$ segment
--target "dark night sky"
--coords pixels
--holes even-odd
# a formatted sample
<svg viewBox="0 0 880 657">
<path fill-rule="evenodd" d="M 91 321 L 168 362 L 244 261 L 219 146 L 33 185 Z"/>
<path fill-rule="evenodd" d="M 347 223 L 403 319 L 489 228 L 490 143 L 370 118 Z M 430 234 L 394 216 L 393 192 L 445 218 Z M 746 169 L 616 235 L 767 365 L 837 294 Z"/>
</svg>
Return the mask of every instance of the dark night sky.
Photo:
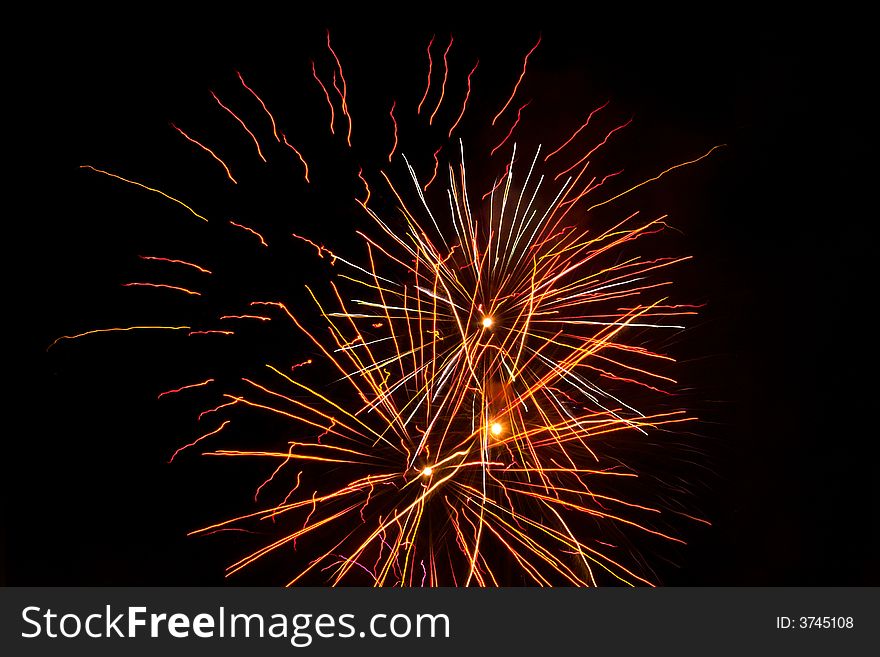
<svg viewBox="0 0 880 657">
<path fill-rule="evenodd" d="M 714 526 L 681 528 L 690 544 L 658 572 L 671 585 L 854 585 L 879 583 L 873 415 L 870 351 L 874 213 L 868 211 L 867 46 L 853 26 L 804 26 L 731 17 L 624 21 L 619 17 L 573 20 L 554 15 L 496 20 L 447 13 L 402 24 L 400 18 L 299 17 L 295 22 L 262 17 L 114 18 L 115 29 L 101 30 L 88 14 L 57 16 L 57 27 L 42 27 L 32 44 L 52 54 L 45 65 L 29 60 L 16 73 L 8 135 L 21 144 L 19 189 L 7 190 L 7 285 L 12 290 L 4 323 L 11 331 L 4 466 L 5 582 L 12 585 L 222 585 L 222 569 L 239 554 L 233 543 L 187 538 L 185 532 L 242 505 L 251 487 L 232 463 L 205 463 L 194 456 L 169 467 L 166 456 L 192 435 L 191 408 L 184 402 L 155 402 L 155 394 L 210 370 L 218 350 L 182 347 L 166 336 L 109 336 L 45 350 L 55 337 L 91 328 L 172 318 L 191 307 L 118 286 L 147 272 L 135 257 L 142 253 L 225 253 L 243 274 L 221 283 L 230 297 L 252 288 L 295 296 L 316 267 L 311 252 L 292 246 L 266 258 L 227 242 L 245 239 L 234 232 L 204 239 L 196 220 L 130 188 L 77 169 L 86 162 L 176 191 L 210 216 L 247 214 L 271 233 L 295 226 L 322 238 L 338 236 L 350 195 L 320 209 L 298 204 L 299 180 L 279 192 L 256 189 L 231 208 L 210 194 L 220 180 L 167 126 L 172 120 L 199 133 L 238 137 L 211 104 L 207 89 L 238 99 L 234 71 L 242 71 L 293 135 L 326 129 L 326 109 L 307 70 L 309 56 L 323 56 L 323 28 L 330 26 L 350 85 L 355 140 L 364 153 L 385 150 L 389 127 L 382 122 L 394 88 L 417 99 L 424 87 L 424 48 L 431 33 L 457 38 L 451 65 L 459 83 L 478 54 L 485 69 L 486 113 L 508 92 L 524 52 L 541 31 L 544 41 L 531 62 L 525 95 L 545 101 L 535 112 L 553 143 L 589 109 L 611 98 L 615 118 L 637 116 L 633 127 L 607 157 L 636 177 L 727 143 L 715 157 L 646 191 L 641 203 L 667 211 L 680 233 L 673 248 L 696 256 L 679 285 L 680 296 L 708 304 L 695 327 L 680 339 L 681 379 L 692 382 L 693 408 L 705 421 L 695 442 L 710 472 L 695 487 L 695 504 Z M 290 344 L 274 334 L 266 343 L 237 346 L 223 353 L 230 370 Z M 245 141 L 229 157 L 246 177 L 258 164 Z M 322 152 L 312 166 L 330 165 L 337 153 Z M 295 166 L 268 177 L 299 176 Z"/>
</svg>

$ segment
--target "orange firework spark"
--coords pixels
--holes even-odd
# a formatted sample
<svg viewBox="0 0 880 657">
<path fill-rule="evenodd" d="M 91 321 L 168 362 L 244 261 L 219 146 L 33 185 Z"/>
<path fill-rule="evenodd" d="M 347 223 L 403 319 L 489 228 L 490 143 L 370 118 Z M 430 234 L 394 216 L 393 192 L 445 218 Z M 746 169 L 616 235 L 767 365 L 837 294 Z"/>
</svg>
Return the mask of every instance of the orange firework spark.
<svg viewBox="0 0 880 657">
<path fill-rule="evenodd" d="M 262 246 L 269 247 L 262 235 L 252 228 L 236 222 L 231 219 L 228 223 L 236 227 L 244 230 L 250 233 L 258 238 Z"/>
<path fill-rule="evenodd" d="M 417 114 L 420 114 L 422 107 L 428 96 L 430 90 L 433 64 L 431 49 L 436 35 L 432 35 L 427 48 L 428 65 L 427 84 L 424 94 L 417 108 Z"/>
<path fill-rule="evenodd" d="M 158 400 L 165 396 L 178 393 L 189 389 L 206 386 L 215 381 L 211 378 L 201 382 L 187 385 L 160 393 L 157 397 Z"/>
<path fill-rule="evenodd" d="M 217 434 L 225 428 L 230 422 L 230 420 L 225 420 L 218 428 L 201 436 L 190 443 L 179 448 L 173 453 L 168 462 L 171 463 L 176 458 L 178 454 L 184 450 L 194 446 L 203 440 Z"/>
<path fill-rule="evenodd" d="M 675 405 L 676 378 L 670 375 L 673 357 L 649 348 L 646 335 L 668 336 L 698 307 L 669 301 L 667 272 L 687 257 L 644 257 L 636 247 L 668 228 L 666 217 L 623 210 L 609 228 L 564 220 L 576 209 L 586 214 L 712 153 L 675 165 L 616 194 L 620 171 L 594 175 L 588 159 L 628 122 L 611 130 L 602 142 L 562 172 L 545 170 L 547 161 L 573 143 L 600 107 L 558 147 L 540 160 L 541 147 L 521 166 L 512 137 L 530 101 L 521 105 L 509 130 L 488 157 L 510 142 L 513 154 L 490 190 L 473 204 L 463 141 L 445 151 L 448 175 L 440 175 L 439 146 L 425 184 L 407 158 L 402 182 L 390 170 L 369 172 L 379 184 L 373 196 L 362 167 L 357 170 L 366 197 L 355 199 L 370 227 L 356 231 L 366 257 L 349 260 L 306 236 L 290 233 L 335 267 L 321 294 L 307 286 L 313 312 L 275 300 L 249 302 L 263 314 L 217 314 L 220 320 L 279 320 L 308 346 L 310 358 L 294 363 L 289 354 L 238 381 L 197 417 L 261 412 L 293 427 L 273 444 L 206 451 L 206 455 L 268 464 L 254 492 L 255 509 L 190 532 L 201 536 L 231 530 L 253 533 L 268 525 L 277 535 L 228 566 L 227 577 L 259 561 L 307 546 L 310 551 L 286 576 L 289 586 L 324 576 L 330 583 L 411 586 L 468 585 L 493 586 L 507 583 L 512 569 L 522 581 L 536 585 L 653 584 L 631 544 L 635 539 L 682 543 L 658 520 L 667 509 L 623 492 L 640 474 L 607 448 L 625 436 L 651 435 L 694 419 Z M 331 76 L 352 136 L 346 82 L 328 30 L 327 44 L 337 67 Z M 233 335 L 233 331 L 137 325 L 60 337 L 57 342 L 101 332 L 146 329 L 188 330 L 188 335 Z M 525 58 L 509 99 L 491 121 L 493 126 L 515 99 L 540 36 Z M 170 460 L 223 431 L 232 420 L 218 418 L 219 426 L 175 450 Z M 239 74 L 243 87 L 256 97 L 272 121 L 273 134 L 299 156 L 309 181 L 306 161 L 277 129 L 273 115 Z M 447 180 L 444 203 L 436 207 L 424 192 L 436 181 Z M 465 113 L 479 59 L 470 72 L 460 113 L 448 131 L 450 138 Z M 445 96 L 451 35 L 438 99 L 427 123 L 432 124 Z M 428 45 L 428 83 L 415 114 L 419 115 L 431 91 L 433 36 Z M 312 62 L 311 69 L 330 106 L 330 133 L 334 134 L 334 105 Z M 387 162 L 399 148 L 395 100 L 391 104 L 394 140 Z M 182 286 L 131 282 L 129 286 L 162 287 L 197 295 Z M 159 397 L 214 383 L 209 379 L 161 393 Z M 204 219 L 183 203 L 145 185 L 94 169 L 167 197 Z M 230 220 L 231 224 L 266 242 L 256 230 Z M 255 140 L 247 125 L 214 97 Z M 157 260 L 203 268 L 184 261 L 142 256 Z M 322 384 L 309 383 L 312 375 L 328 375 Z"/>
<path fill-rule="evenodd" d="M 207 223 L 208 219 L 198 213 L 188 205 L 158 189 L 150 187 L 142 183 L 136 181 L 130 180 L 116 174 L 103 170 L 97 168 L 90 165 L 81 165 L 80 168 L 86 169 L 114 178 L 135 186 L 142 188 L 160 195 L 174 202 L 188 210 L 192 214 Z"/>
<path fill-rule="evenodd" d="M 365 188 L 365 192 L 366 196 L 363 200 L 359 200 L 358 203 L 364 206 L 368 203 L 371 195 L 370 187 L 367 181 L 363 175 L 363 169 L 359 168 L 358 174 L 358 178 L 363 182 Z"/>
<path fill-rule="evenodd" d="M 325 253 L 329 255 L 331 260 L 331 264 L 335 264 L 336 256 L 328 249 L 322 245 L 320 245 L 307 238 L 291 232 L 291 236 L 306 243 L 315 248 L 320 258 L 323 258 Z M 369 198 L 369 188 L 367 188 L 368 195 L 367 198 Z M 365 204 L 365 201 L 360 203 Z"/>
<path fill-rule="evenodd" d="M 291 371 L 293 371 L 299 368 L 299 367 L 303 367 L 311 364 L 312 360 L 311 359 L 307 359 L 307 360 L 295 364 L 290 367 Z"/>
<path fill-rule="evenodd" d="M 296 154 L 303 166 L 304 170 L 304 178 L 306 183 L 310 183 L 309 176 L 309 168 L 307 163 L 300 151 L 295 147 L 289 143 L 285 135 L 282 132 L 283 143 L 291 150 Z"/>
<path fill-rule="evenodd" d="M 65 340 L 71 340 L 91 335 L 112 332 L 126 332 L 138 330 L 188 330 L 192 327 L 186 326 L 133 326 L 129 327 L 121 327 L 115 328 L 95 329 L 72 335 L 61 336 L 53 341 L 49 346 L 50 348 Z"/>
<path fill-rule="evenodd" d="M 153 256 L 142 256 L 139 258 L 149 261 L 155 261 L 173 264 L 177 264 L 193 268 L 205 274 L 211 274 L 211 271 L 194 263 L 182 260 Z"/>
<path fill-rule="evenodd" d="M 143 287 L 159 289 L 167 289 L 182 292 L 188 295 L 195 296 L 200 296 L 200 292 L 189 290 L 189 289 L 178 286 L 145 282 L 131 282 L 122 284 L 123 287 Z"/>
<path fill-rule="evenodd" d="M 598 184 L 594 184 L 596 179 L 595 177 L 591 180 L 581 192 L 575 197 L 564 201 L 560 203 L 560 207 L 566 207 L 566 209 L 560 216 L 560 220 L 564 218 L 574 207 L 575 205 L 589 194 L 602 187 L 609 180 L 621 174 L 623 170 L 606 175 Z M 573 189 L 581 175 L 579 174 L 574 183 L 569 189 Z"/>
<path fill-rule="evenodd" d="M 606 145 L 613 135 L 617 132 L 625 128 L 631 124 L 633 120 L 631 117 L 628 121 L 612 129 L 599 144 L 589 151 L 576 162 L 566 169 L 557 174 L 554 180 L 558 180 L 558 179 L 585 162 L 587 162 L 592 155 L 601 148 Z"/>
<path fill-rule="evenodd" d="M 531 101 L 529 101 L 522 105 L 517 112 L 517 115 L 515 120 L 507 134 L 499 143 L 490 153 L 490 157 L 507 142 L 520 122 L 522 111 L 529 105 Z"/>
<path fill-rule="evenodd" d="M 429 125 L 432 125 L 435 117 L 442 103 L 445 93 L 445 89 L 448 77 L 448 55 L 453 43 L 453 38 L 450 34 L 450 41 L 443 55 L 444 73 L 441 85 L 440 95 L 434 110 L 429 119 Z"/>
<path fill-rule="evenodd" d="M 331 44 L 330 31 L 326 30 L 326 38 L 327 46 L 335 61 L 338 72 L 343 85 L 340 93 L 342 110 L 348 121 L 348 131 L 346 139 L 348 147 L 351 147 L 352 119 L 348 111 L 347 90 L 347 84 L 343 72 L 341 63 L 337 54 Z M 334 87 L 336 86 L 335 75 L 334 73 Z"/>
<path fill-rule="evenodd" d="M 612 202 L 633 191 L 643 186 L 659 179 L 672 171 L 682 167 L 698 163 L 720 148 L 724 147 L 724 144 L 715 146 L 702 155 L 694 159 L 674 165 L 666 169 L 659 174 L 653 177 L 641 182 L 626 190 L 610 198 L 591 206 L 588 210 L 589 211 L 606 204 Z"/>
<path fill-rule="evenodd" d="M 510 168 L 510 164 L 508 163 L 503 174 L 495 183 L 492 189 L 487 192 L 481 197 L 481 201 L 483 201 L 497 190 L 505 180 Z"/>
<path fill-rule="evenodd" d="M 389 164 L 392 160 L 392 157 L 397 147 L 398 143 L 398 125 L 396 119 L 394 115 L 394 111 L 396 106 L 396 100 L 393 100 L 391 108 L 389 113 L 392 121 L 393 127 L 393 142 L 391 150 L 388 156 L 388 160 Z"/>
<path fill-rule="evenodd" d="M 212 150 L 203 144 L 191 137 L 180 128 L 173 123 L 170 125 L 181 134 L 186 139 L 199 147 L 212 156 L 223 168 L 229 180 L 235 184 L 237 184 L 237 182 L 233 176 L 227 164 Z"/>
<path fill-rule="evenodd" d="M 448 132 L 448 138 L 451 138 L 453 132 L 460 122 L 464 115 L 471 92 L 471 79 L 479 64 L 479 58 L 467 77 L 467 89 L 460 113 Z"/>
<path fill-rule="evenodd" d="M 573 141 L 579 133 L 587 127 L 594 115 L 606 107 L 611 102 L 606 100 L 606 103 L 592 111 L 588 116 L 585 122 L 573 132 L 571 136 L 555 150 L 550 153 L 545 157 L 544 162 L 548 161 L 552 156 L 558 153 Z"/>
<path fill-rule="evenodd" d="M 432 184 L 432 182 L 436 179 L 439 167 L 439 161 L 438 156 L 442 149 L 442 146 L 436 150 L 433 155 L 434 163 L 434 167 L 433 172 L 431 177 L 428 181 L 423 187 L 423 191 L 427 191 L 428 187 Z"/>
<path fill-rule="evenodd" d="M 220 316 L 220 320 L 248 320 L 270 321 L 272 318 L 264 316 L 247 314 L 243 314 L 241 315 L 226 315 Z"/>
<path fill-rule="evenodd" d="M 236 72 L 239 79 L 244 88 L 254 96 L 261 106 L 269 118 L 271 123 L 274 137 L 280 142 L 275 120 L 273 116 L 260 96 L 249 86 L 248 86 L 240 72 Z"/>
<path fill-rule="evenodd" d="M 263 162 L 267 161 L 263 154 L 260 144 L 257 138 L 240 117 L 228 107 L 222 103 L 215 93 L 212 90 L 210 93 L 219 106 L 232 116 L 252 139 L 256 147 L 258 155 Z"/>
<path fill-rule="evenodd" d="M 492 120 L 491 124 L 494 126 L 497 121 L 513 100 L 521 83 L 525 76 L 528 60 L 531 55 L 538 47 L 541 41 L 541 36 L 539 35 L 538 40 L 525 56 L 521 73 L 515 84 L 510 96 L 506 102 Z"/>
<path fill-rule="evenodd" d="M 217 412 L 224 408 L 235 405 L 238 401 L 232 400 L 233 401 L 224 402 L 213 408 L 208 409 L 200 413 L 197 418 L 197 421 L 201 421 L 204 416 Z"/>
<path fill-rule="evenodd" d="M 328 91 L 326 87 L 317 74 L 314 61 L 310 61 L 312 73 L 314 78 L 321 88 L 324 94 L 330 110 L 330 130 L 331 134 L 335 134 L 335 130 L 334 126 L 335 120 L 335 110 Z"/>
</svg>

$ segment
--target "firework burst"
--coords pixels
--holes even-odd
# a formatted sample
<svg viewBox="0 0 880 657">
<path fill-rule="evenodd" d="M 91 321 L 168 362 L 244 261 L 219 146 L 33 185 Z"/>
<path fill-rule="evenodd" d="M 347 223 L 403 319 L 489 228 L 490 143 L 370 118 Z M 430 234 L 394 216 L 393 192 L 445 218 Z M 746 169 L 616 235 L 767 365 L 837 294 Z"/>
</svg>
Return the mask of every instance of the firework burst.
<svg viewBox="0 0 880 657">
<path fill-rule="evenodd" d="M 582 147 L 599 106 L 553 150 L 519 154 L 516 137 L 531 101 L 521 97 L 521 88 L 540 38 L 523 55 L 521 71 L 496 113 L 482 119 L 498 138 L 485 153 L 469 154 L 466 142 L 454 136 L 468 109 L 479 61 L 462 72 L 467 87 L 461 98 L 449 99 L 451 37 L 429 40 L 427 86 L 408 110 L 429 126 L 442 122 L 441 108 L 450 105 L 445 144 L 429 151 L 431 165 L 421 172 L 409 162 L 399 121 L 407 108 L 395 99 L 388 104 L 389 146 L 382 154 L 388 170 L 357 171 L 357 207 L 372 228 L 357 232 L 364 257 L 353 257 L 298 231 L 290 236 L 312 250 L 332 277 L 322 289 L 307 289 L 315 307 L 307 311 L 275 299 L 252 300 L 246 309 L 218 312 L 214 326 L 144 325 L 89 330 L 57 341 L 110 331 L 169 330 L 195 335 L 232 335 L 240 323 L 286 322 L 315 355 L 292 365 L 267 364 L 263 374 L 244 377 L 198 418 L 214 425 L 170 455 L 201 448 L 210 456 L 269 461 L 268 476 L 255 489 L 256 510 L 193 531 L 205 535 L 227 530 L 271 532 L 276 536 L 228 567 L 231 576 L 261 559 L 296 552 L 309 555 L 285 583 L 323 580 L 330 583 L 412 586 L 530 584 L 595 586 L 603 581 L 651 584 L 629 546 L 643 536 L 682 542 L 654 521 L 662 509 L 627 497 L 628 484 L 640 474 L 603 449 L 620 434 L 649 434 L 692 419 L 684 409 L 670 408 L 670 356 L 649 349 L 646 334 L 677 331 L 696 307 L 669 301 L 667 270 L 688 258 L 642 256 L 641 243 L 667 228 L 666 217 L 626 213 L 600 231 L 583 218 L 678 167 L 697 162 L 711 153 L 669 168 L 648 179 L 610 191 L 621 173 L 587 174 L 592 157 L 631 121 L 620 123 Z M 350 147 L 355 132 L 343 63 L 327 33 L 325 57 L 309 63 L 316 102 L 327 106 L 329 135 Z M 262 162 L 272 155 L 267 139 L 295 158 L 304 182 L 312 185 L 308 154 L 290 140 L 256 89 L 238 72 L 241 95 L 257 102 L 268 131 L 259 132 L 231 100 L 210 92 L 217 108 L 240 128 Z M 291 428 L 274 449 L 212 449 L 215 437 L 253 413 L 275 417 Z M 242 178 L 217 148 L 175 124 L 171 127 L 229 182 L 238 186 Z M 83 168 L 163 197 L 202 221 L 210 220 L 187 203 L 145 182 L 89 165 Z M 208 276 L 213 272 L 194 262 L 150 255 L 143 260 Z M 197 298 L 200 290 L 146 280 L 125 283 Z M 253 226 L 227 220 L 242 238 L 268 247 L 266 237 Z M 159 398 L 218 385 L 208 377 L 159 393 Z M 488 188 L 475 188 L 486 172 L 504 166 Z M 487 164 L 505 155 L 504 165 Z"/>
</svg>

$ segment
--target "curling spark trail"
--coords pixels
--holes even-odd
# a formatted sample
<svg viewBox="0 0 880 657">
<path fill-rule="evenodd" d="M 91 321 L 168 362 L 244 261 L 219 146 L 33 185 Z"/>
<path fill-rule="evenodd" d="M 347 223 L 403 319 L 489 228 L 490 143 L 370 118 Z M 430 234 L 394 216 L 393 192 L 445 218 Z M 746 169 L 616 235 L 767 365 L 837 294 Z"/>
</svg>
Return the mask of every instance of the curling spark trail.
<svg viewBox="0 0 880 657">
<path fill-rule="evenodd" d="M 420 114 L 422 107 L 428 96 L 430 90 L 433 64 L 431 49 L 436 35 L 432 35 L 427 48 L 428 65 L 427 84 L 424 94 L 417 108 L 417 114 Z"/>
<path fill-rule="evenodd" d="M 541 36 L 539 35 L 538 39 L 534 46 L 529 50 L 524 59 L 522 71 L 517 81 L 509 98 L 492 120 L 491 124 L 493 127 L 500 116 L 501 116 L 513 100 L 521 83 L 525 76 L 528 60 L 531 55 L 537 48 L 541 42 Z"/>
<path fill-rule="evenodd" d="M 467 77 L 467 88 L 460 113 L 451 127 L 448 134 L 448 138 L 451 138 L 453 132 L 460 122 L 464 115 L 471 92 L 471 79 L 479 64 L 479 58 Z"/>
<path fill-rule="evenodd" d="M 433 155 L 434 163 L 434 167 L 433 172 L 431 177 L 428 181 L 423 187 L 423 191 L 427 191 L 428 187 L 432 184 L 432 182 L 436 179 L 439 167 L 439 163 L 438 156 L 442 149 L 442 146 L 436 150 Z"/>
<path fill-rule="evenodd" d="M 177 455 L 184 450 L 192 447 L 199 443 L 203 440 L 217 434 L 230 424 L 230 420 L 225 420 L 218 428 L 201 436 L 190 443 L 179 448 L 173 453 L 168 462 L 169 463 L 173 462 Z"/>
<path fill-rule="evenodd" d="M 517 112 L 517 116 L 508 133 L 490 153 L 490 157 L 494 155 L 494 153 L 504 145 L 511 136 L 519 123 L 521 118 L 522 111 L 529 105 L 531 101 L 529 101 L 522 105 Z"/>
<path fill-rule="evenodd" d="M 607 107 L 610 101 L 606 101 L 605 103 L 592 111 L 588 116 L 585 122 L 572 133 L 571 136 L 556 149 L 548 154 L 544 159 L 545 163 L 553 156 L 561 151 L 573 141 L 581 131 L 585 129 L 589 124 L 594 115 L 606 107 Z"/>
<path fill-rule="evenodd" d="M 393 144 L 388 156 L 388 160 L 389 164 L 392 160 L 392 157 L 397 147 L 398 143 L 398 126 L 397 121 L 394 115 L 394 111 L 396 106 L 396 100 L 393 100 L 391 108 L 389 113 L 393 126 Z"/>
<path fill-rule="evenodd" d="M 440 95 L 436 105 L 429 119 L 429 125 L 433 125 L 433 121 L 441 105 L 445 95 L 445 89 L 448 77 L 448 55 L 453 43 L 453 38 L 450 34 L 450 41 L 443 55 L 444 72 L 441 87 Z"/>
</svg>

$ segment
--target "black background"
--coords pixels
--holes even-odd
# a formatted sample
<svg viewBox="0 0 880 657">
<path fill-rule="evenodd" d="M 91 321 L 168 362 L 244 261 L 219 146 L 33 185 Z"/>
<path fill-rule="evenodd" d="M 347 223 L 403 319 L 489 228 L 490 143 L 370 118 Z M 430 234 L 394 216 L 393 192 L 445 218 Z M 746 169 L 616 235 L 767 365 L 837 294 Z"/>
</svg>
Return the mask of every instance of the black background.
<svg viewBox="0 0 880 657">
<path fill-rule="evenodd" d="M 582 16 L 559 11 L 476 17 L 473 12 L 433 9 L 419 16 L 375 8 L 368 13 L 283 16 L 270 13 L 182 15 L 157 9 L 129 15 L 79 13 L 23 22 L 30 50 L 22 49 L 7 92 L 14 119 L 5 128 L 17 150 L 7 156 L 17 172 L 6 181 L 8 361 L 4 450 L 5 583 L 12 585 L 158 585 L 223 584 L 222 569 L 240 553 L 233 543 L 185 537 L 187 531 L 245 505 L 253 473 L 193 458 L 167 466 L 168 453 L 194 435 L 187 403 L 154 402 L 157 392 L 197 378 L 218 352 L 179 349 L 167 336 L 111 336 L 45 349 L 56 337 L 96 327 L 157 320 L 156 307 L 170 319 L 189 305 L 154 304 L 147 292 L 120 290 L 119 284 L 147 272 L 135 257 L 142 253 L 166 254 L 172 237 L 180 256 L 226 245 L 200 243 L 198 220 L 129 188 L 77 169 L 86 162 L 176 191 L 210 216 L 235 215 L 208 194 L 206 167 L 169 127 L 168 120 L 204 134 L 235 134 L 210 105 L 207 88 L 240 100 L 234 70 L 269 97 L 277 118 L 289 113 L 290 133 L 325 130 L 326 108 L 307 69 L 308 57 L 324 57 L 323 28 L 330 27 L 350 85 L 356 141 L 387 148 L 387 85 L 395 84 L 417 100 L 424 88 L 426 39 L 437 32 L 440 47 L 455 34 L 459 84 L 477 54 L 499 74 L 486 81 L 488 113 L 508 91 L 524 53 L 541 31 L 544 41 L 530 62 L 531 96 L 552 98 L 559 127 L 548 129 L 554 142 L 586 111 L 610 98 L 619 118 L 636 114 L 634 128 L 608 155 L 635 177 L 727 144 L 715 157 L 658 185 L 643 201 L 668 211 L 681 234 L 675 248 L 696 256 L 680 284 L 681 296 L 708 304 L 696 327 L 682 338 L 682 380 L 693 381 L 695 411 L 705 420 L 698 449 L 711 473 L 695 485 L 697 507 L 713 527 L 683 527 L 689 546 L 657 571 L 671 585 L 853 585 L 878 583 L 873 412 L 873 224 L 866 133 L 872 119 L 866 41 L 858 22 L 812 20 L 809 25 L 747 16 Z M 255 216 L 292 218 L 322 238 L 334 232 L 350 207 L 341 200 L 318 214 L 296 205 L 297 187 L 287 197 L 253 195 L 239 202 Z M 308 281 L 317 262 L 307 249 L 288 251 L 262 265 L 245 249 L 234 254 L 245 273 L 266 265 L 276 276 L 264 297 Z M 237 347 L 224 354 L 230 363 L 250 363 L 258 352 L 287 347 L 280 335 L 265 344 Z M 250 144 L 242 141 L 229 160 L 257 168 Z M 251 273 L 222 284 L 247 290 Z M 316 168 L 336 155 L 328 151 L 315 157 Z M 288 170 L 271 175 L 299 176 L 293 160 Z"/>
</svg>

